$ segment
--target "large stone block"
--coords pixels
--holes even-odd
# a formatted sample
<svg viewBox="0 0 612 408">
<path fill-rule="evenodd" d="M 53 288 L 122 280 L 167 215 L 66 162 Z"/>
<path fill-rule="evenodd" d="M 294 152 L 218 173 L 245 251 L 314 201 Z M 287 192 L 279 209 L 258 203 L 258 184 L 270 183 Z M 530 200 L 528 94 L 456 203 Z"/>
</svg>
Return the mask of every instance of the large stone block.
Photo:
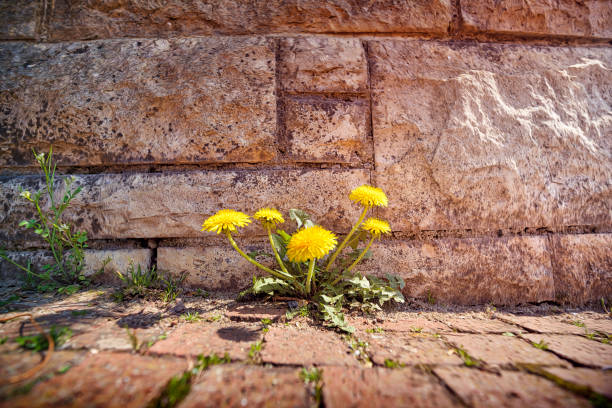
<svg viewBox="0 0 612 408">
<path fill-rule="evenodd" d="M 387 273 L 395 274 L 406 280 L 405 295 L 410 297 L 425 298 L 430 297 L 439 302 L 455 304 L 479 304 L 490 303 L 508 305 L 526 302 L 540 302 L 554 299 L 553 275 L 550 256 L 547 246 L 547 238 L 542 236 L 528 237 L 523 236 L 506 238 L 439 239 L 428 242 L 410 241 L 381 242 L 373 247 L 373 258 L 357 268 L 358 270 L 382 276 Z"/>
<path fill-rule="evenodd" d="M 111 40 L 83 43 L 37 44 L 16 42 L 0 44 L 0 165 L 34 165 L 31 148 L 45 149 L 52 145 L 60 165 L 87 165 L 137 163 L 185 163 L 254 162 L 269 161 L 275 157 L 276 108 L 274 42 L 263 38 L 238 38 L 216 37 L 161 40 Z"/>
<path fill-rule="evenodd" d="M 358 39 L 308 37 L 306 38 L 288 38 L 281 41 L 281 61 L 279 69 L 281 73 L 282 83 L 285 90 L 291 92 L 362 92 L 368 89 L 367 62 L 362 42 Z"/>
<path fill-rule="evenodd" d="M 284 107 L 285 129 L 287 144 L 287 152 L 290 159 L 301 162 L 359 164 L 366 163 L 372 160 L 373 149 L 369 135 L 369 103 L 363 100 L 347 101 L 332 99 L 290 98 L 285 101 Z"/>
<path fill-rule="evenodd" d="M 575 305 L 579 305 L 589 301 L 598 301 L 602 298 L 606 299 L 608 303 L 612 302 L 612 234 L 583 234 L 579 235 L 558 235 L 552 237 L 554 275 L 555 283 L 555 299 L 560 302 Z"/>
<path fill-rule="evenodd" d="M 176 173 L 115 174 L 85 175 L 76 176 L 76 183 L 84 188 L 76 197 L 67 213 L 68 219 L 73 221 L 78 228 L 87 230 L 90 238 L 116 238 L 203 237 L 207 233 L 201 232 L 201 225 L 206 218 L 223 208 L 231 208 L 252 214 L 261 207 L 275 207 L 284 212 L 293 229 L 296 225 L 288 219 L 287 211 L 292 208 L 299 208 L 311 214 L 315 221 L 330 229 L 338 232 L 347 231 L 358 217 L 359 209 L 347 197 L 353 188 L 369 182 L 369 172 L 365 170 L 269 170 L 247 171 L 196 171 Z M 0 205 L 6 204 L 7 211 L 1 213 L 0 243 L 27 237 L 16 226 L 30 205 L 18 199 L 18 186 L 29 187 L 38 176 L 17 176 L 0 179 Z M 254 222 L 242 231 L 246 235 L 265 234 L 261 226 Z"/>
<path fill-rule="evenodd" d="M 612 8 L 609 0 L 585 0 L 581 1 L 569 0 L 522 0 L 518 1 L 506 0 L 461 0 L 461 13 L 463 21 L 463 28 L 468 31 L 524 35 L 547 36 L 553 35 L 598 38 L 612 38 Z"/>
<path fill-rule="evenodd" d="M 200 1 L 176 0 L 153 2 L 146 0 L 132 0 L 124 2 L 111 2 L 100 0 L 56 0 L 50 27 L 51 39 L 56 40 L 67 40 L 124 37 L 158 37 L 221 34 L 284 33 L 311 32 L 315 33 L 376 32 L 415 32 L 443 34 L 447 32 L 452 16 L 451 0 L 415 0 L 407 2 L 392 0 L 377 0 L 365 2 L 358 0 L 335 0 L 331 1 L 313 0 L 256 0 L 252 1 L 232 0 L 204 0 Z"/>
<path fill-rule="evenodd" d="M 43 2 L 35 0 L 0 0 L 0 40 L 11 40 L 32 39 L 36 38 L 37 21 L 40 17 L 40 13 Z"/>
<path fill-rule="evenodd" d="M 576 225 L 612 225 L 612 84 L 610 80 L 612 48 L 573 48 L 491 44 L 454 44 L 408 40 L 370 41 L 369 50 L 372 59 L 373 117 L 376 169 L 375 181 L 388 193 L 390 205 L 384 215 L 392 221 L 394 230 L 491 229 Z"/>
</svg>

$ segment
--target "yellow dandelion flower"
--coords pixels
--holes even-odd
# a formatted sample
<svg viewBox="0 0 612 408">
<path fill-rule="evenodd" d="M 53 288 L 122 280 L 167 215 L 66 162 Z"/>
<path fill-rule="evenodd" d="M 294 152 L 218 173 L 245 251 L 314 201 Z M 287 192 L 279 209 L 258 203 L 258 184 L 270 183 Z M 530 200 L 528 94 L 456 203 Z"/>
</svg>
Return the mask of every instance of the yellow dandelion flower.
<svg viewBox="0 0 612 408">
<path fill-rule="evenodd" d="M 287 250 L 286 254 L 290 261 L 295 262 L 304 262 L 313 259 L 320 259 L 336 247 L 337 241 L 335 234 L 319 226 L 312 226 L 312 227 L 301 229 L 292 236 L 287 246 Z"/>
<path fill-rule="evenodd" d="M 385 221 L 380 219 L 374 218 L 368 218 L 361 226 L 362 229 L 371 233 L 373 237 L 379 237 L 383 234 L 389 234 L 391 231 L 390 225 Z"/>
<path fill-rule="evenodd" d="M 270 225 L 274 225 L 278 223 L 284 223 L 285 221 L 281 214 L 278 210 L 269 208 L 262 208 L 255 213 L 253 217 L 263 222 L 264 226 L 268 224 Z"/>
<path fill-rule="evenodd" d="M 237 227 L 243 227 L 251 222 L 250 218 L 248 215 L 241 212 L 229 209 L 218 210 L 217 213 L 205 220 L 201 227 L 203 227 L 201 231 L 209 231 L 211 232 L 216 231 L 218 235 L 221 231 L 228 231 L 233 232 L 237 230 Z"/>
<path fill-rule="evenodd" d="M 387 197 L 383 191 L 379 188 L 367 185 L 363 185 L 358 187 L 351 191 L 349 198 L 353 201 L 361 203 L 365 207 L 381 206 L 385 207 L 388 205 L 388 201 Z"/>
</svg>

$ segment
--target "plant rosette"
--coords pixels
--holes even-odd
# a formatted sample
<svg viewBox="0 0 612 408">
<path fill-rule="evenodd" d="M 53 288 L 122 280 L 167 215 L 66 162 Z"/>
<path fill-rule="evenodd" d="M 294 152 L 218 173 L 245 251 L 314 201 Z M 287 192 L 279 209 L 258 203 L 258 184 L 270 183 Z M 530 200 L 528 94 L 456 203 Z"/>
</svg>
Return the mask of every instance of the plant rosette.
<svg viewBox="0 0 612 408">
<path fill-rule="evenodd" d="M 343 312 L 344 308 L 357 309 L 369 313 L 378 312 L 385 303 L 393 301 L 403 304 L 404 298 L 401 292 L 404 286 L 402 278 L 387 274 L 384 278 L 365 275 L 356 271 L 357 264 L 372 256 L 370 248 L 374 241 L 391 233 L 391 227 L 385 220 L 365 217 L 374 207 L 387 206 L 388 200 L 384 192 L 379 188 L 363 184 L 350 192 L 349 199 L 362 206 L 362 212 L 354 225 L 339 244 L 337 235 L 316 224 L 310 215 L 299 209 L 289 209 L 289 218 L 296 222 L 296 230 L 291 234 L 279 228 L 285 221 L 281 212 L 273 208 L 262 208 L 253 215 L 267 233 L 273 254 L 277 267 L 271 267 L 263 265 L 241 249 L 232 235 L 252 222 L 251 217 L 244 213 L 230 209 L 222 209 L 204 221 L 202 231 L 224 233 L 230 244 L 239 254 L 256 267 L 265 272 L 265 276 L 254 276 L 251 288 L 241 294 L 268 296 L 281 295 L 307 299 L 316 305 L 322 319 L 326 325 L 349 332 L 355 331 L 346 323 Z"/>
</svg>

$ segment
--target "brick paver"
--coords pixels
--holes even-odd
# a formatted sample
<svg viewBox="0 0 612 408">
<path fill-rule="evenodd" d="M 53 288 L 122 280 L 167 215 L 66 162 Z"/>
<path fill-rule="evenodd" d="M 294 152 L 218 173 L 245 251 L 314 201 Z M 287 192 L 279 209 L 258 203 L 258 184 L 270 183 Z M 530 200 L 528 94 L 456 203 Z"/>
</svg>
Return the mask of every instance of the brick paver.
<svg viewBox="0 0 612 408">
<path fill-rule="evenodd" d="M 275 323 L 286 316 L 287 307 L 279 305 L 245 304 L 238 304 L 228 309 L 228 311 L 224 314 L 231 320 L 236 321 L 259 322 L 263 319 L 268 319 Z"/>
<path fill-rule="evenodd" d="M 452 348 L 448 347 L 444 342 L 436 338 L 426 338 L 418 337 L 405 333 L 386 333 L 382 334 L 374 333 L 369 333 L 362 336 L 362 340 L 367 341 L 369 345 L 368 350 L 374 363 L 380 365 L 384 365 L 385 360 L 389 359 L 406 365 L 427 364 L 463 364 L 462 360 L 454 353 Z"/>
<path fill-rule="evenodd" d="M 362 331 L 380 329 L 384 331 L 393 332 L 420 333 L 426 333 L 433 334 L 453 331 L 446 325 L 439 322 L 423 318 L 407 319 L 387 320 L 379 322 L 372 319 L 362 318 L 353 318 L 348 321 L 352 325 L 358 330 Z"/>
<path fill-rule="evenodd" d="M 602 343 L 579 336 L 569 335 L 535 334 L 531 333 L 522 336 L 535 343 L 544 342 L 549 350 L 561 356 L 579 364 L 594 367 L 600 367 L 612 366 L 612 345 Z"/>
<path fill-rule="evenodd" d="M 294 368 L 282 368 L 251 366 L 214 366 L 200 376 L 192 386 L 189 394 L 179 408 L 230 407 L 313 407 L 314 400 L 310 395 L 303 381 L 299 376 L 300 371 Z"/>
<path fill-rule="evenodd" d="M 232 360 L 247 360 L 251 345 L 263 339 L 262 326 L 258 324 L 239 323 L 227 324 L 221 324 L 202 322 L 196 323 L 184 323 L 172 332 L 167 338 L 156 343 L 149 349 L 149 354 L 170 354 L 182 356 L 196 356 L 200 354 L 207 355 L 214 353 L 220 356 L 228 353 Z"/>
<path fill-rule="evenodd" d="M 91 354 L 78 365 L 62 375 L 58 375 L 47 381 L 39 384 L 28 394 L 0 404 L 0 407 L 7 408 L 55 407 L 59 408 L 80 407 L 106 407 L 139 408 L 144 406 L 159 394 L 171 377 L 187 369 L 187 363 L 181 359 L 156 358 L 130 354 L 100 353 Z"/>
<path fill-rule="evenodd" d="M 485 335 L 456 334 L 443 336 L 449 341 L 456 346 L 462 348 L 471 356 L 492 365 L 506 365 L 526 363 L 533 364 L 545 365 L 568 366 L 568 363 L 560 359 L 553 354 L 536 348 L 520 338 L 489 334 Z"/>
<path fill-rule="evenodd" d="M 612 371 L 608 370 L 600 370 L 575 367 L 570 369 L 555 367 L 548 367 L 544 370 L 564 380 L 576 384 L 590 387 L 594 391 L 612 399 Z"/>
<path fill-rule="evenodd" d="M 482 334 L 491 333 L 495 333 L 499 334 L 507 332 L 512 333 L 518 333 L 525 330 L 517 326 L 505 323 L 499 320 L 486 319 L 460 318 L 450 318 L 444 321 L 452 328 L 460 332 Z"/>
<path fill-rule="evenodd" d="M 483 371 L 478 369 L 461 367 L 438 367 L 433 370 L 465 403 L 474 408 L 503 407 L 514 407 L 518 408 L 529 407 L 547 408 L 570 407 L 590 407 L 590 403 L 586 400 L 576 396 L 543 378 L 537 376 L 519 372 L 502 371 L 498 374 Z"/>
<path fill-rule="evenodd" d="M 430 375 L 412 368 L 405 368 L 392 370 L 383 368 L 356 368 L 324 367 L 323 372 L 323 400 L 326 408 L 365 407 L 450 407 L 458 405 L 451 394 L 434 378 Z"/>
<path fill-rule="evenodd" d="M 612 319 L 608 318 L 602 319 L 583 319 L 579 321 L 584 324 L 586 329 L 590 332 L 591 331 L 598 331 L 604 333 L 608 335 L 612 335 Z"/>
<path fill-rule="evenodd" d="M 497 316 L 502 320 L 520 326 L 533 332 L 542 333 L 576 334 L 584 334 L 584 328 L 575 325 L 565 319 L 565 320 L 551 316 L 524 316 L 509 314 L 501 314 Z"/>
<path fill-rule="evenodd" d="M 115 321 L 109 321 L 96 326 L 89 327 L 85 332 L 72 337 L 65 342 L 64 348 L 79 349 L 88 349 L 126 351 L 132 350 L 134 347 L 133 339 L 135 339 L 137 348 L 141 345 L 145 345 L 150 342 L 153 343 L 165 333 L 161 327 L 155 326 L 147 328 L 131 328 L 122 327 Z"/>
<path fill-rule="evenodd" d="M 265 343 L 261 355 L 263 362 L 284 365 L 359 365 L 358 361 L 349 354 L 349 348 L 339 335 L 332 331 L 316 329 L 311 327 L 298 328 L 285 325 L 281 326 L 272 326 L 265 337 Z"/>
</svg>

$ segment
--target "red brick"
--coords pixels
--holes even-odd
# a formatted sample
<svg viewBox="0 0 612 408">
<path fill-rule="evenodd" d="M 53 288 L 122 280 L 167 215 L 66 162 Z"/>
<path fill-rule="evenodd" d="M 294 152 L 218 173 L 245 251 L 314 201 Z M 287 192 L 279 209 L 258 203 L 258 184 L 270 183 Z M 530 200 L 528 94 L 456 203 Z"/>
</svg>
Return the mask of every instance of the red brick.
<svg viewBox="0 0 612 408">
<path fill-rule="evenodd" d="M 348 318 L 349 322 L 357 329 L 363 331 L 370 329 L 377 329 L 379 328 L 386 332 L 417 333 L 426 333 L 433 334 L 451 331 L 448 326 L 442 323 L 424 318 L 405 319 L 401 318 L 394 320 L 386 319 L 381 322 L 373 321 L 372 319 L 364 318 Z"/>
<path fill-rule="evenodd" d="M 576 384 L 590 387 L 594 391 L 612 399 L 612 371 L 595 370 L 586 368 L 575 368 L 569 369 L 553 367 L 549 367 L 544 370 L 564 380 Z"/>
<path fill-rule="evenodd" d="M 110 407 L 139 408 L 144 406 L 159 394 L 171 377 L 180 373 L 187 369 L 186 361 L 178 359 L 156 358 L 130 354 L 102 353 L 90 355 L 77 366 L 71 369 L 64 375 L 56 376 L 49 380 L 39 384 L 28 394 L 17 398 L 1 405 L 2 407 L 27 408 L 42 406 L 62 408 L 75 407 Z"/>
<path fill-rule="evenodd" d="M 453 407 L 458 404 L 445 388 L 441 384 L 428 374 L 411 368 L 406 368 L 394 370 L 381 368 L 354 368 L 324 367 L 323 372 L 323 398 L 326 408 L 340 408 L 349 407 L 354 408 L 365 407 L 428 407 Z"/>
<path fill-rule="evenodd" d="M 252 344 L 263 339 L 261 325 L 253 324 L 237 323 L 229 325 L 214 324 L 202 322 L 203 323 L 184 323 L 170 334 L 167 338 L 156 343 L 148 350 L 152 354 L 171 354 L 181 356 L 191 356 L 215 354 L 222 357 L 227 352 L 232 360 L 246 360 Z"/>
<path fill-rule="evenodd" d="M 584 328 L 572 324 L 566 321 L 550 316 L 521 316 L 509 314 L 498 314 L 498 318 L 505 321 L 525 328 L 531 331 L 542 333 L 580 334 L 584 334 Z"/>
<path fill-rule="evenodd" d="M 335 333 L 328 330 L 322 330 L 310 327 L 299 328 L 288 326 L 272 326 L 266 334 L 264 346 L 261 355 L 263 362 L 282 365 L 298 365 L 302 366 L 319 365 L 339 365 L 344 366 L 359 365 L 358 361 L 349 354 L 349 346 Z"/>
<path fill-rule="evenodd" d="M 118 350 L 129 351 L 133 349 L 133 343 L 130 334 L 134 335 L 137 339 L 138 347 L 149 342 L 155 342 L 164 332 L 163 328 L 156 326 L 145 328 L 128 328 L 122 327 L 120 322 L 116 321 L 110 321 L 99 325 L 91 327 L 84 333 L 71 337 L 65 344 L 64 348 L 79 349 L 81 348 L 103 350 Z"/>
<path fill-rule="evenodd" d="M 367 341 L 369 345 L 368 350 L 374 363 L 380 365 L 384 365 L 386 359 L 393 360 L 406 365 L 429 364 L 462 364 L 462 360 L 454 353 L 452 348 L 448 347 L 444 342 L 439 339 L 433 338 L 424 338 L 417 334 L 412 335 L 407 333 L 368 333 L 360 337 L 361 340 Z"/>
<path fill-rule="evenodd" d="M 580 336 L 566 335 L 540 334 L 530 333 L 521 336 L 535 343 L 539 343 L 542 341 L 547 345 L 547 349 L 567 359 L 585 366 L 596 367 L 600 367 L 612 366 L 612 345 L 601 343 L 595 340 L 591 340 Z"/>
<path fill-rule="evenodd" d="M 511 337 L 500 335 L 476 335 L 464 334 L 450 335 L 443 336 L 456 346 L 462 348 L 472 357 L 483 361 L 491 365 L 507 365 L 525 363 L 544 365 L 568 366 L 568 364 L 551 353 L 535 348 L 523 340 L 516 337 Z"/>
<path fill-rule="evenodd" d="M 507 324 L 497 320 L 491 320 L 466 318 L 464 319 L 458 318 L 444 319 L 448 325 L 460 332 L 475 333 L 483 334 L 486 333 L 506 333 L 504 332 L 517 333 L 522 331 L 519 327 Z"/>
<path fill-rule="evenodd" d="M 189 394 L 181 404 L 180 408 L 229 407 L 309 407 L 314 403 L 307 391 L 303 381 L 299 376 L 299 370 L 292 368 L 273 368 L 253 366 L 215 366 L 203 373 L 192 386 Z"/>
<path fill-rule="evenodd" d="M 262 319 L 268 319 L 275 323 L 286 316 L 287 309 L 286 305 L 274 304 L 270 303 L 266 304 L 259 304 L 247 303 L 245 304 L 239 304 L 229 308 L 225 314 L 230 320 L 250 322 L 261 322 Z"/>
<path fill-rule="evenodd" d="M 576 396 L 569 392 L 556 386 L 551 382 L 538 376 L 517 372 L 502 371 L 498 374 L 462 367 L 435 367 L 434 371 L 466 404 L 474 408 L 503 407 L 540 407 L 544 408 L 571 407 L 590 407 L 590 403 L 586 400 Z"/>
</svg>

